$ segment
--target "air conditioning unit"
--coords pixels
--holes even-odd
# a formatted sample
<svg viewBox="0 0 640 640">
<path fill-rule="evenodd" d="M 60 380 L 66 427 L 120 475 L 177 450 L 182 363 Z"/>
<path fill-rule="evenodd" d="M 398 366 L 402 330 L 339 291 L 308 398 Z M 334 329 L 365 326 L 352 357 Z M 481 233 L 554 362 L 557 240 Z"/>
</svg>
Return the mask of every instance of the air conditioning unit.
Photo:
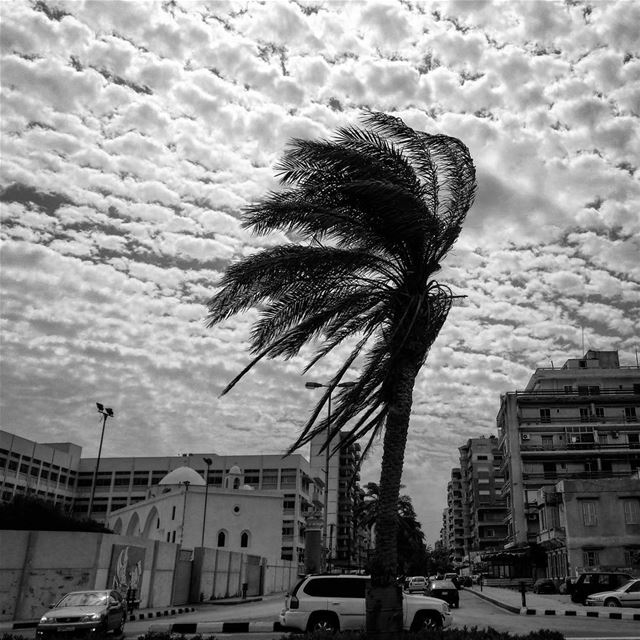
<svg viewBox="0 0 640 640">
<path fill-rule="evenodd" d="M 521 438 L 523 441 L 527 441 L 530 440 L 530 435 L 528 434 L 523 433 L 522 435 L 521 433 Z"/>
</svg>

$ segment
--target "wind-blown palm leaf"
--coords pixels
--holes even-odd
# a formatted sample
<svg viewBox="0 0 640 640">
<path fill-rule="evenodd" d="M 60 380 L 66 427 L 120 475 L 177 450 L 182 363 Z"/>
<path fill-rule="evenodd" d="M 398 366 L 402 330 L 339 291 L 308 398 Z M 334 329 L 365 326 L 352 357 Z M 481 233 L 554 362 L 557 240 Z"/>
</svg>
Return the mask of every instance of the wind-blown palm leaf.
<svg viewBox="0 0 640 640">
<path fill-rule="evenodd" d="M 343 126 L 331 140 L 292 140 L 275 170 L 284 187 L 245 209 L 243 225 L 262 235 L 277 231 L 289 234 L 292 243 L 266 249 L 229 266 L 216 293 L 209 302 L 208 326 L 214 325 L 243 310 L 256 306 L 259 316 L 250 336 L 253 359 L 223 392 L 229 391 L 260 359 L 296 356 L 307 342 L 317 344 L 305 372 L 328 355 L 348 347 L 348 351 L 291 449 L 299 448 L 321 434 L 330 442 L 349 444 L 363 438 L 367 454 L 380 434 L 384 437 L 377 529 L 377 559 L 372 571 L 373 586 L 394 583 L 396 567 L 395 532 L 400 483 L 415 380 L 449 312 L 454 297 L 449 288 L 433 279 L 456 239 L 476 192 L 475 169 L 466 146 L 454 137 L 415 131 L 397 118 L 375 112 L 365 112 L 362 126 Z M 331 421 L 320 413 L 336 390 Z M 346 375 L 356 383 L 346 389 L 337 386 Z"/>
</svg>

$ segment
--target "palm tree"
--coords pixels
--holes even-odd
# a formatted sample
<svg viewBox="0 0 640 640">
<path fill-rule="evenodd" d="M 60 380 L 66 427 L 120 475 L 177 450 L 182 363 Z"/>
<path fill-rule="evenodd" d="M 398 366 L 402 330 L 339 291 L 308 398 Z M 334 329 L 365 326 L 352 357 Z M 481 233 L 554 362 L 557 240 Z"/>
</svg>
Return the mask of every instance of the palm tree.
<svg viewBox="0 0 640 640">
<path fill-rule="evenodd" d="M 290 452 L 307 443 L 317 434 L 326 434 L 326 443 L 339 442 L 343 447 L 365 437 L 365 456 L 375 439 L 384 432 L 375 562 L 372 567 L 372 585 L 367 604 L 367 629 L 392 634 L 401 618 L 401 595 L 395 587 L 397 567 L 396 515 L 415 380 L 447 316 L 454 297 L 450 289 L 433 278 L 457 238 L 476 191 L 475 168 L 466 146 L 456 138 L 415 131 L 399 119 L 379 112 L 365 112 L 362 127 L 352 126 L 339 129 L 332 140 L 293 140 L 276 168 L 283 188 L 245 209 L 243 225 L 262 235 L 277 230 L 291 235 L 291 243 L 265 249 L 229 266 L 220 283 L 221 288 L 208 302 L 208 327 L 252 306 L 261 310 L 251 334 L 252 361 L 226 386 L 225 394 L 262 358 L 293 357 L 310 341 L 321 340 L 305 372 L 333 350 L 349 345 L 344 359 Z M 359 369 L 355 385 L 338 389 L 330 426 L 320 415 L 330 395 L 350 369 Z M 333 437 L 348 424 L 343 441 Z"/>
<path fill-rule="evenodd" d="M 423 573 L 426 567 L 427 551 L 424 533 L 416 515 L 410 496 L 406 495 L 399 495 L 397 506 L 397 541 L 396 545 L 398 556 L 398 572 L 405 575 L 409 569 L 418 566 L 423 566 L 411 572 Z M 360 507 L 355 514 L 359 523 L 371 530 L 375 530 L 375 526 L 379 505 L 379 485 L 374 482 L 368 482 L 364 488 L 364 499 Z M 400 489 L 405 487 L 401 484 Z"/>
</svg>

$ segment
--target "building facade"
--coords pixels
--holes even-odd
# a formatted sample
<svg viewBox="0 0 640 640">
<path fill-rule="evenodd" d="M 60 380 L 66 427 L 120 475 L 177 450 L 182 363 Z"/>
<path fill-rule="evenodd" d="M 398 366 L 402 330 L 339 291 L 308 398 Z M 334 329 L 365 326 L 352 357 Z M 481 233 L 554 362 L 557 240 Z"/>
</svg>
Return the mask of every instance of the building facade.
<svg viewBox="0 0 640 640">
<path fill-rule="evenodd" d="M 481 552 L 501 548 L 508 531 L 504 522 L 506 514 L 505 502 L 502 496 L 503 476 L 501 471 L 502 463 L 502 454 L 495 436 L 487 438 L 482 437 L 469 439 L 466 444 L 459 448 L 461 477 L 463 529 L 464 533 L 464 556 L 471 561 Z"/>
<path fill-rule="evenodd" d="M 581 358 L 568 360 L 561 368 L 537 368 L 524 390 L 504 393 L 497 419 L 500 447 L 502 451 L 504 480 L 503 493 L 507 510 L 506 548 L 536 543 L 541 533 L 538 509 L 538 492 L 543 486 L 554 485 L 563 480 L 594 480 L 606 478 L 630 478 L 640 467 L 640 367 L 620 367 L 617 351 L 589 351 Z"/>
<path fill-rule="evenodd" d="M 558 579 L 588 571 L 622 571 L 635 575 L 640 573 L 640 477 L 624 478 L 563 480 L 553 485 L 544 487 L 538 491 L 538 506 L 540 529 L 536 542 L 546 549 L 547 561 L 547 576 Z"/>
<path fill-rule="evenodd" d="M 319 435 L 311 440 L 310 473 L 316 478 L 320 478 L 327 488 L 326 535 L 327 568 L 345 570 L 363 566 L 367 554 L 368 536 L 367 530 L 359 525 L 355 516 L 358 505 L 363 501 L 363 493 L 358 483 L 360 479 L 359 473 L 361 449 L 360 445 L 356 443 L 335 450 L 335 443 L 324 449 L 325 435 Z M 340 433 L 341 441 L 346 437 Z"/>
<path fill-rule="evenodd" d="M 462 564 L 465 554 L 464 544 L 465 540 L 464 516 L 462 480 L 461 468 L 453 468 L 451 472 L 451 479 L 447 485 L 447 506 L 443 512 L 443 525 L 441 533 L 441 546 L 446 549 L 452 562 L 456 565 Z"/>
</svg>

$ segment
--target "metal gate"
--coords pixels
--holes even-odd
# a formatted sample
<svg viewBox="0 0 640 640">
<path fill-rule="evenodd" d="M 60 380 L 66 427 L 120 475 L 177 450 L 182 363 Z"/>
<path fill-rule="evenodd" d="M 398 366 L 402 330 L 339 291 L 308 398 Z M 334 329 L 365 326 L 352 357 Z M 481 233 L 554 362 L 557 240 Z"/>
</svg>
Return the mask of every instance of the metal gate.
<svg viewBox="0 0 640 640">
<path fill-rule="evenodd" d="M 252 555 L 247 555 L 246 577 L 246 581 L 248 585 L 247 594 L 249 596 L 253 596 L 262 595 L 262 574 L 261 557 Z"/>
</svg>

